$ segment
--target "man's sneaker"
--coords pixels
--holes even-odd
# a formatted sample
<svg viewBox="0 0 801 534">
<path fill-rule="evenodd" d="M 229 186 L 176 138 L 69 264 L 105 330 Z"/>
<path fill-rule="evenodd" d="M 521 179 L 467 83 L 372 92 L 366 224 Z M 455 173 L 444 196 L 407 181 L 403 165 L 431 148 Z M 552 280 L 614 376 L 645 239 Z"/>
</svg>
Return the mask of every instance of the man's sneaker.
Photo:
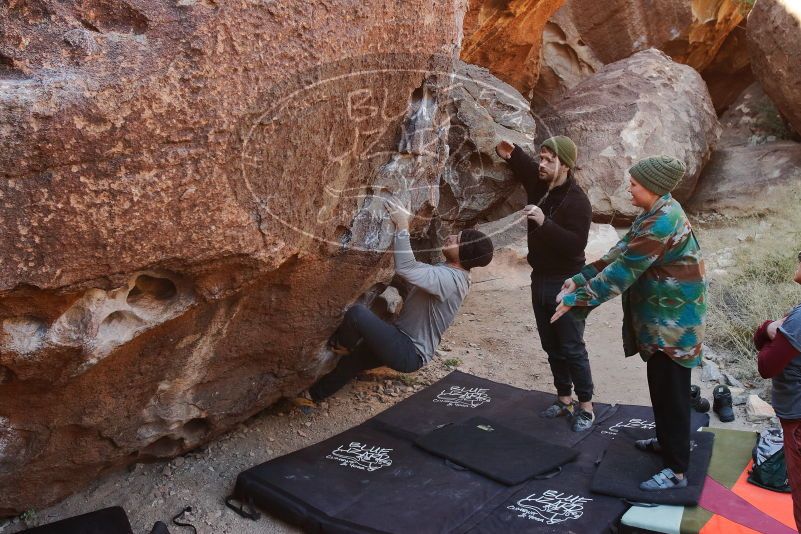
<svg viewBox="0 0 801 534">
<path fill-rule="evenodd" d="M 576 403 L 572 402 L 569 404 L 562 403 L 560 400 L 556 399 L 554 403 L 545 410 L 540 412 L 540 416 L 546 418 L 553 418 L 572 415 L 574 411 Z"/>
<path fill-rule="evenodd" d="M 591 428 L 594 421 L 594 412 L 585 410 L 578 406 L 572 416 L 571 425 L 571 430 L 575 432 L 580 432 L 588 430 Z"/>
<path fill-rule="evenodd" d="M 688 484 L 687 477 L 685 476 L 681 479 L 678 478 L 673 470 L 669 468 L 665 468 L 646 481 L 641 483 L 638 487 L 642 490 L 649 491 L 676 489 L 686 488 Z"/>
<path fill-rule="evenodd" d="M 731 393 L 728 387 L 724 385 L 718 385 L 713 390 L 713 409 L 715 413 L 717 413 L 722 422 L 732 422 L 735 418 L 732 406 L 733 405 Z"/>
<path fill-rule="evenodd" d="M 691 407 L 696 411 L 700 413 L 704 413 L 708 412 L 710 408 L 709 401 L 701 396 L 700 386 L 695 385 L 691 385 L 690 390 L 690 399 Z"/>
</svg>

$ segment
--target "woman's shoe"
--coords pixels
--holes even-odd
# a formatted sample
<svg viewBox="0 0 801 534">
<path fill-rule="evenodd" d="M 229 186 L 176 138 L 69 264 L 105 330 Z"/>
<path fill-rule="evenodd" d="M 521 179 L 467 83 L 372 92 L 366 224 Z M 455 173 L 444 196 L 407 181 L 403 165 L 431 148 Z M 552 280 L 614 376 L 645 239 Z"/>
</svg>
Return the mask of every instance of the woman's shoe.
<svg viewBox="0 0 801 534">
<path fill-rule="evenodd" d="M 686 488 L 688 484 L 687 477 L 685 476 L 680 479 L 677 477 L 673 470 L 669 468 L 666 468 L 651 477 L 651 478 L 639 485 L 640 490 L 651 491 Z"/>
</svg>

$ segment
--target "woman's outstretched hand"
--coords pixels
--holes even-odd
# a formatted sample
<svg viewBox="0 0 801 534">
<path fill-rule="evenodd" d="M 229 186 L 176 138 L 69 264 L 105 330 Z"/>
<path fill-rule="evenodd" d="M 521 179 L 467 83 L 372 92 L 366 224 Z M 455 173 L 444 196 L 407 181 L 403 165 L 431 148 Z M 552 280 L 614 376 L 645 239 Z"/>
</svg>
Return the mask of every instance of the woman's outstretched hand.
<svg viewBox="0 0 801 534">
<path fill-rule="evenodd" d="M 572 308 L 572 306 L 565 305 L 560 300 L 555 312 L 551 318 L 549 323 L 554 323 Z"/>
</svg>

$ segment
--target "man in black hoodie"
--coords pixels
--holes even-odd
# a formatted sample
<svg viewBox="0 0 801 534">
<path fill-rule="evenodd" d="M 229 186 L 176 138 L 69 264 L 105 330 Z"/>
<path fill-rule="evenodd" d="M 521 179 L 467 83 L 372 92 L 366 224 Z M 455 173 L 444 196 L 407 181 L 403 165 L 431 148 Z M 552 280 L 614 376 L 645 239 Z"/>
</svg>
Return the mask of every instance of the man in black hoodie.
<svg viewBox="0 0 801 534">
<path fill-rule="evenodd" d="M 557 392 L 557 400 L 541 414 L 545 417 L 569 416 L 573 431 L 589 430 L 594 420 L 592 401 L 593 386 L 588 356 L 583 339 L 585 321 L 572 314 L 566 314 L 552 324 L 550 320 L 557 307 L 556 299 L 565 280 L 580 271 L 585 261 L 584 250 L 587 243 L 592 214 L 591 205 L 585 193 L 576 182 L 573 175 L 577 154 L 576 145 L 566 136 L 555 136 L 544 141 L 540 148 L 539 165 L 518 146 L 503 141 L 495 148 L 498 155 L 509 163 L 517 180 L 523 184 L 527 192 L 528 204 L 524 209 L 528 220 L 528 261 L 532 268 L 532 302 L 542 347 L 547 354 Z M 578 403 L 571 397 L 574 388 L 578 399 Z"/>
</svg>

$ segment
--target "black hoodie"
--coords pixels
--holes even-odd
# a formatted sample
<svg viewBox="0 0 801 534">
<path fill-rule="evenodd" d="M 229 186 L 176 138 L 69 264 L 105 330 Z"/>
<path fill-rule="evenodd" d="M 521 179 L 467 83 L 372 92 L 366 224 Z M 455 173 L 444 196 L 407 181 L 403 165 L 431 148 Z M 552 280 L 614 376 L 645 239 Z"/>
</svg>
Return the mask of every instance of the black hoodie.
<svg viewBox="0 0 801 534">
<path fill-rule="evenodd" d="M 579 272 L 585 262 L 584 250 L 586 246 L 592 217 L 592 209 L 587 195 L 576 182 L 574 178 L 569 177 L 565 183 L 549 191 L 547 183 L 539 179 L 539 165 L 524 151 L 516 144 L 508 162 L 514 173 L 516 179 L 525 187 L 529 204 L 537 204 L 545 214 L 545 220 L 540 227 L 534 221 L 528 220 L 528 263 L 532 266 L 534 277 L 562 277 L 567 278 Z"/>
</svg>

